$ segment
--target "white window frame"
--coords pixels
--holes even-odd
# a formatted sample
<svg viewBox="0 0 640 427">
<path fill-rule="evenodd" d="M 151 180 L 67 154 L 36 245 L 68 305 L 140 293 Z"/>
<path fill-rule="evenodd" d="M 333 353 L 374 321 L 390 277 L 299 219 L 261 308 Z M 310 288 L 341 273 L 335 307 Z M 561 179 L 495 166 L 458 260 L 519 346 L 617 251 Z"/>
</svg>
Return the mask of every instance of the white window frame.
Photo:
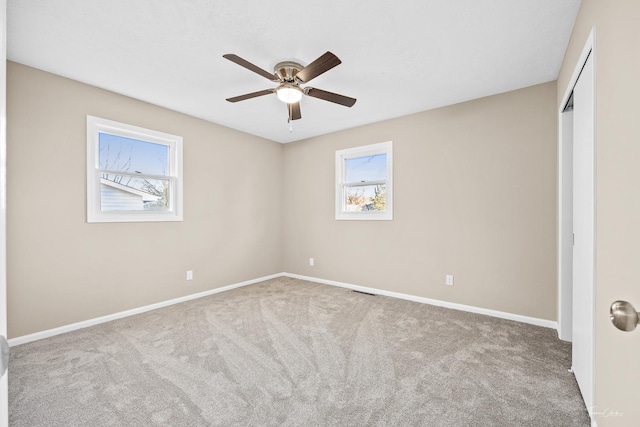
<svg viewBox="0 0 640 427">
<path fill-rule="evenodd" d="M 335 156 L 336 185 L 335 194 L 335 220 L 393 220 L 393 170 L 392 141 L 385 142 L 336 151 Z M 379 154 L 386 154 L 387 166 L 387 180 L 379 181 L 373 181 L 361 183 L 349 183 L 345 182 L 346 171 L 344 162 L 348 159 L 377 155 Z M 359 211 L 354 212 L 345 210 L 345 189 L 349 187 L 371 185 L 384 184 L 386 187 L 386 209 L 384 212 L 378 211 Z"/>
<path fill-rule="evenodd" d="M 87 223 L 114 222 L 144 222 L 167 221 L 183 221 L 183 138 L 178 136 L 88 115 L 87 116 Z M 131 210 L 113 211 L 101 211 L 101 195 L 99 157 L 99 133 L 104 133 L 169 146 L 169 160 L 167 176 L 161 176 L 143 175 L 150 178 L 166 180 L 170 181 L 170 192 L 169 209 L 164 211 L 135 211 Z"/>
</svg>

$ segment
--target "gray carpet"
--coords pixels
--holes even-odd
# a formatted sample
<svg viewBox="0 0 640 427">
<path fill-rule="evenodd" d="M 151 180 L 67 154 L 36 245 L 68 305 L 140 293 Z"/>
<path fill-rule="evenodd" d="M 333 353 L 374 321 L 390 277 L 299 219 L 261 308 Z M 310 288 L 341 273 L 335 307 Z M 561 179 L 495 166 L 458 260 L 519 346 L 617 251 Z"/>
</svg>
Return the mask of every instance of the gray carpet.
<svg viewBox="0 0 640 427">
<path fill-rule="evenodd" d="M 344 289 L 287 278 L 280 278 L 12 348 L 9 375 L 10 426 L 537 426 L 589 426 L 589 419 L 570 368 L 571 346 L 558 340 L 550 329 L 380 296 L 368 296 Z"/>
</svg>

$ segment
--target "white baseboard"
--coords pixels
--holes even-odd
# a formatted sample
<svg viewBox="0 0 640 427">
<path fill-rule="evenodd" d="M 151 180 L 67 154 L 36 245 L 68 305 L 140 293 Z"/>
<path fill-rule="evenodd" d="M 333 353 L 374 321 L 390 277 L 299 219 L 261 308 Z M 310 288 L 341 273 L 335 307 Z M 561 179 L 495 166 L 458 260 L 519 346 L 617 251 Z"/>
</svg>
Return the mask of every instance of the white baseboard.
<svg viewBox="0 0 640 427">
<path fill-rule="evenodd" d="M 8 340 L 9 346 L 15 346 L 69 332 L 137 314 L 207 296 L 223 292 L 237 288 L 280 277 L 288 277 L 375 294 L 381 295 L 458 310 L 501 318 L 544 327 L 557 329 L 557 322 L 553 321 L 482 308 L 394 292 L 329 280 L 283 272 L 238 283 L 149 305 L 83 321 L 60 327 L 14 338 Z"/>
<path fill-rule="evenodd" d="M 112 314 L 71 324 L 31 334 L 9 339 L 8 342 L 10 347 L 19 345 L 65 333 L 122 318 L 142 313 L 164 307 L 207 296 L 219 293 L 271 279 L 283 276 L 283 273 L 276 274 L 226 286 L 157 303 Z"/>
<path fill-rule="evenodd" d="M 336 286 L 364 292 L 386 296 L 427 304 L 458 310 L 500 318 L 534 325 L 548 328 L 557 329 L 557 322 L 505 312 L 438 300 L 383 290 L 329 280 L 306 276 L 288 273 L 282 273 L 283 276 L 324 284 Z"/>
</svg>

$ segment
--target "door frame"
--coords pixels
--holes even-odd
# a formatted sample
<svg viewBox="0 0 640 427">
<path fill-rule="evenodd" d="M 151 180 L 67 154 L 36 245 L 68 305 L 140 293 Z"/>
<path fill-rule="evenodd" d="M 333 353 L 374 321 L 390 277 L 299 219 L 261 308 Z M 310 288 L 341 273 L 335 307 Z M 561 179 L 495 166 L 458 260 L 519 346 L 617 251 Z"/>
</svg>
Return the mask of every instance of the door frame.
<svg viewBox="0 0 640 427">
<path fill-rule="evenodd" d="M 6 239 L 6 215 L 7 211 L 6 196 L 6 83 L 6 33 L 7 13 L 6 0 L 0 0 L 0 335 L 7 337 L 7 319 L 6 315 L 7 301 L 6 286 L 7 282 L 6 271 L 7 262 Z M 0 427 L 4 427 L 8 426 L 8 371 L 0 380 Z"/>
</svg>

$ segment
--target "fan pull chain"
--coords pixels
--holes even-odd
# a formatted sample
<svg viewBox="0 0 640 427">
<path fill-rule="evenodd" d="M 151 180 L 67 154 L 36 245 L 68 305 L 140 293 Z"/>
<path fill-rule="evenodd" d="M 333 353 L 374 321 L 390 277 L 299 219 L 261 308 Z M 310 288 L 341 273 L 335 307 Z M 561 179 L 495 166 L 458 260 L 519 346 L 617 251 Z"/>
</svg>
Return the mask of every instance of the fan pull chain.
<svg viewBox="0 0 640 427">
<path fill-rule="evenodd" d="M 288 118 L 289 130 L 289 132 L 293 132 L 293 130 L 292 123 L 290 118 Z"/>
</svg>

